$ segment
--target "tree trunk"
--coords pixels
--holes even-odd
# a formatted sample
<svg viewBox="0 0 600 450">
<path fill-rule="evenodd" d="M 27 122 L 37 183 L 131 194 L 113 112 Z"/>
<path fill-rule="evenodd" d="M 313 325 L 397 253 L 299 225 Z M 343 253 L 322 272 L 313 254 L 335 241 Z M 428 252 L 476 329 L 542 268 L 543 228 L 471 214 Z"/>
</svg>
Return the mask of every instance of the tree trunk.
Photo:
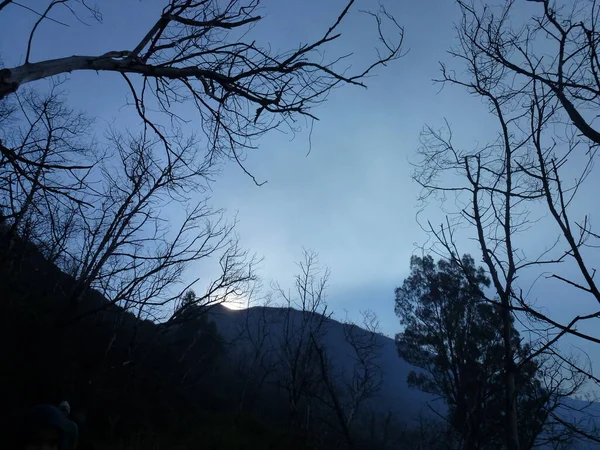
<svg viewBox="0 0 600 450">
<path fill-rule="evenodd" d="M 504 364 L 505 370 L 505 395 L 506 429 L 505 433 L 506 445 L 507 450 L 519 450 L 519 444 L 516 401 L 516 387 L 515 385 L 516 371 L 511 340 L 511 316 L 508 295 L 502 297 L 502 306 L 501 311 L 503 323 L 503 335 L 505 355 L 504 356 L 505 360 Z"/>
</svg>

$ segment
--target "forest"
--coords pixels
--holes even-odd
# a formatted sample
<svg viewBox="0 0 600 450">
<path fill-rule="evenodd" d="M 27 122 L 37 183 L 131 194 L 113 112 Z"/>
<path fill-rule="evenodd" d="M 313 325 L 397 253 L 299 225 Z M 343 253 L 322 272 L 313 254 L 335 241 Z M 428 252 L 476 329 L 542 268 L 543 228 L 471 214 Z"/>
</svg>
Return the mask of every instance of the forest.
<svg viewBox="0 0 600 450">
<path fill-rule="evenodd" d="M 600 287 L 596 283 L 600 230 L 594 229 L 597 212 L 600 85 L 600 5 L 594 0 L 438 0 L 416 4 L 389 1 L 337 0 L 329 3 L 257 0 L 154 0 L 93 3 L 88 0 L 0 0 L 0 265 L 2 434 L 6 448 L 69 450 L 204 449 L 499 450 L 600 448 Z"/>
</svg>

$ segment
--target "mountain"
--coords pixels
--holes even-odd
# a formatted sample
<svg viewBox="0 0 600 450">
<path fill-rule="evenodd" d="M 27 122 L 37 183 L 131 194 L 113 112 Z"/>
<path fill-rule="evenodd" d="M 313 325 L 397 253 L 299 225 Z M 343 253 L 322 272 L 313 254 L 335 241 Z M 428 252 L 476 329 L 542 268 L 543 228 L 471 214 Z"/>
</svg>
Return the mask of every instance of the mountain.
<svg viewBox="0 0 600 450">
<path fill-rule="evenodd" d="M 266 337 L 262 352 L 278 359 L 287 329 L 302 327 L 303 323 L 319 323 L 322 319 L 322 343 L 331 359 L 333 367 L 338 374 L 351 373 L 356 363 L 354 351 L 346 338 L 349 326 L 356 333 L 364 337 L 372 335 L 368 331 L 354 325 L 347 325 L 333 319 L 289 308 L 265 307 L 254 307 L 244 310 L 233 310 L 220 306 L 212 309 L 209 313 L 210 320 L 214 322 L 221 335 L 238 357 L 248 354 L 253 342 L 257 342 L 262 334 Z M 441 401 L 433 396 L 407 386 L 407 376 L 411 370 L 418 370 L 399 357 L 394 339 L 376 333 L 374 339 L 377 365 L 381 372 L 381 385 L 379 390 L 368 403 L 380 414 L 391 412 L 401 418 L 403 422 L 409 426 L 416 425 L 420 417 L 435 419 L 437 413 L 443 414 L 445 407 Z M 558 410 L 558 415 L 566 422 L 590 430 L 597 430 L 600 426 L 600 403 L 592 403 L 574 399 L 566 399 Z M 570 449 L 600 449 L 600 445 L 589 441 L 573 443 Z M 550 444 L 539 448 L 553 448 Z"/>
<path fill-rule="evenodd" d="M 283 338 L 286 319 L 297 328 L 301 326 L 303 315 L 316 313 L 304 313 L 294 309 L 271 307 L 254 307 L 244 310 L 233 310 L 220 306 L 212 309 L 209 313 L 210 320 L 214 321 L 222 337 L 238 351 L 248 348 L 252 339 L 256 339 L 262 331 L 269 335 L 263 351 L 276 354 Z M 378 334 L 373 337 L 377 363 L 382 375 L 380 392 L 372 400 L 380 412 L 389 411 L 399 414 L 407 421 L 414 419 L 421 413 L 430 414 L 429 406 L 439 409 L 440 402 L 430 395 L 408 387 L 406 379 L 410 371 L 416 369 L 398 356 L 394 339 Z M 355 353 L 345 337 L 345 324 L 330 318 L 324 318 L 323 329 L 323 344 L 337 372 L 350 373 L 355 365 Z M 354 332 L 366 336 L 370 335 L 369 332 L 355 325 L 351 325 Z"/>
</svg>

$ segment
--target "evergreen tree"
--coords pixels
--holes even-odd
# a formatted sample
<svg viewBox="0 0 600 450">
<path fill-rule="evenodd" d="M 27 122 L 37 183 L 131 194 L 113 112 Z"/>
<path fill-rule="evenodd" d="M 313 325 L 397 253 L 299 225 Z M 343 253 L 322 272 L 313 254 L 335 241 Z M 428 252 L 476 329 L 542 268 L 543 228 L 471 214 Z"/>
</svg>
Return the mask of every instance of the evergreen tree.
<svg viewBox="0 0 600 450">
<path fill-rule="evenodd" d="M 503 447 L 503 404 L 504 400 L 502 320 L 497 306 L 484 301 L 482 291 L 490 283 L 482 268 L 476 267 L 472 256 L 466 255 L 460 260 L 440 260 L 436 264 L 431 256 L 411 257 L 411 273 L 395 291 L 395 310 L 405 331 L 396 335 L 398 352 L 403 359 L 421 370 L 411 372 L 408 377 L 409 386 L 442 398 L 448 407 L 448 423 L 459 436 L 464 449 L 499 449 Z M 520 439 L 525 448 L 530 447 L 542 429 L 549 397 L 542 388 L 538 372 L 538 362 L 528 359 L 529 347 L 521 344 L 519 333 L 512 325 L 513 349 L 520 362 L 517 383 Z"/>
</svg>

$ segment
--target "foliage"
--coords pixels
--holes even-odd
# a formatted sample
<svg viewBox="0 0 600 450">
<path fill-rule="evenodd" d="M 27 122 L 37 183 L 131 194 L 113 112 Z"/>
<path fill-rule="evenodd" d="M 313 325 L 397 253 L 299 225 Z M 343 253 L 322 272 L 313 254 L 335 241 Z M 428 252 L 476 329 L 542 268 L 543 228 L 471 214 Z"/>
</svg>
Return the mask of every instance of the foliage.
<svg viewBox="0 0 600 450">
<path fill-rule="evenodd" d="M 431 256 L 411 257 L 411 273 L 396 291 L 396 313 L 405 329 L 396 336 L 399 355 L 421 370 L 409 373 L 408 380 L 410 386 L 441 397 L 448 406 L 448 422 L 462 437 L 465 448 L 503 448 L 504 353 L 502 320 L 496 305 L 485 303 L 481 293 L 490 283 L 482 268 L 476 267 L 472 257 L 464 255 L 460 264 L 454 259 L 435 262 Z M 547 413 L 548 399 L 544 392 L 539 378 L 537 361 L 528 358 L 529 347 L 523 344 L 513 323 L 512 345 L 520 359 L 517 375 L 517 404 L 520 412 L 521 442 L 532 443 L 540 432 Z"/>
</svg>

